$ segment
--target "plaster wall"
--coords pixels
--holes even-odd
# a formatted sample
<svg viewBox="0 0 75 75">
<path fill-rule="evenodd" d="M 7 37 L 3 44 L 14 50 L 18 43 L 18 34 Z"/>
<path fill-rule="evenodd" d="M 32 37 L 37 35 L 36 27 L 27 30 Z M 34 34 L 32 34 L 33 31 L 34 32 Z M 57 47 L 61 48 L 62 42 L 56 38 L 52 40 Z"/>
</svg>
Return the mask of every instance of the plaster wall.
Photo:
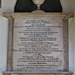
<svg viewBox="0 0 75 75">
<path fill-rule="evenodd" d="M 75 15 L 74 17 L 74 75 L 75 75 Z M 74 1 L 74 16 L 75 14 L 75 0 Z"/>
</svg>

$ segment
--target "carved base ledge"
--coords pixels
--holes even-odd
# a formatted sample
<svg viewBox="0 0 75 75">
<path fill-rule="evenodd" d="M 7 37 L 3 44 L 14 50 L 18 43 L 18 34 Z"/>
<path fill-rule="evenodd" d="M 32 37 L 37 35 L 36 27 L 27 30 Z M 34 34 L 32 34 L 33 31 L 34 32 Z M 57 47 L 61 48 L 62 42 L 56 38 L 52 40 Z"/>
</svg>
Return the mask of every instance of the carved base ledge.
<svg viewBox="0 0 75 75">
<path fill-rule="evenodd" d="M 73 73 L 71 72 L 57 72 L 45 73 L 27 73 L 15 72 L 3 72 L 3 75 L 73 75 Z"/>
</svg>

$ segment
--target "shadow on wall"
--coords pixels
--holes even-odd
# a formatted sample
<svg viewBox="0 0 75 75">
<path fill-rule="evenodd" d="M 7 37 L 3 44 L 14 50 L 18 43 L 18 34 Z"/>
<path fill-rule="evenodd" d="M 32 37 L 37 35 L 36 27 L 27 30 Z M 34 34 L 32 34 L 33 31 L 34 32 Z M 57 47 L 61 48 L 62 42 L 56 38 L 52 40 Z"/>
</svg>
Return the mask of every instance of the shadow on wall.
<svg viewBox="0 0 75 75">
<path fill-rule="evenodd" d="M 31 1 L 33 0 L 17 0 L 15 7 L 15 12 L 31 12 L 37 9 L 37 6 Z M 41 6 L 40 8 L 42 8 L 40 9 L 46 12 L 62 12 L 62 7 L 60 1 L 61 0 L 45 0 L 45 1 Z"/>
</svg>

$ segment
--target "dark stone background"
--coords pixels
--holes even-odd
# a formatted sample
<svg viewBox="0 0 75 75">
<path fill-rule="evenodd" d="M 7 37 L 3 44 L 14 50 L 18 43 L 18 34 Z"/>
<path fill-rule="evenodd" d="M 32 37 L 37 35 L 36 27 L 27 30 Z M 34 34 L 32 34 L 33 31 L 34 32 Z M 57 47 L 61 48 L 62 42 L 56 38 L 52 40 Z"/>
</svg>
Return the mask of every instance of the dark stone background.
<svg viewBox="0 0 75 75">
<path fill-rule="evenodd" d="M 37 9 L 37 6 L 31 1 L 33 0 L 17 0 L 14 11 L 17 12 L 31 12 Z M 40 8 L 42 8 L 40 9 L 46 12 L 62 12 L 62 7 L 60 1 L 61 0 L 45 0 L 45 1 L 41 6 Z"/>
<path fill-rule="evenodd" d="M 0 9 L 1 7 L 1 0 L 0 1 Z"/>
</svg>

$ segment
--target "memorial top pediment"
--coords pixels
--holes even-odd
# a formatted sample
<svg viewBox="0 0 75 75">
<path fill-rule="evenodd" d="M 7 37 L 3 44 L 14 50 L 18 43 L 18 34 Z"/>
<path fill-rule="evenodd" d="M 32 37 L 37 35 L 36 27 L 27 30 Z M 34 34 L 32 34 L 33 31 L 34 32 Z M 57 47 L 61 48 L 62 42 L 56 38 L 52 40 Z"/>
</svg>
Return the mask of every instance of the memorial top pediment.
<svg viewBox="0 0 75 75">
<path fill-rule="evenodd" d="M 8 18 L 8 19 L 17 18 L 23 18 L 35 16 L 36 17 L 42 17 L 40 16 L 45 17 L 45 16 L 48 17 L 57 17 L 55 18 L 59 17 L 67 19 L 73 17 L 74 17 L 74 13 L 4 13 L 4 16 Z"/>
</svg>

